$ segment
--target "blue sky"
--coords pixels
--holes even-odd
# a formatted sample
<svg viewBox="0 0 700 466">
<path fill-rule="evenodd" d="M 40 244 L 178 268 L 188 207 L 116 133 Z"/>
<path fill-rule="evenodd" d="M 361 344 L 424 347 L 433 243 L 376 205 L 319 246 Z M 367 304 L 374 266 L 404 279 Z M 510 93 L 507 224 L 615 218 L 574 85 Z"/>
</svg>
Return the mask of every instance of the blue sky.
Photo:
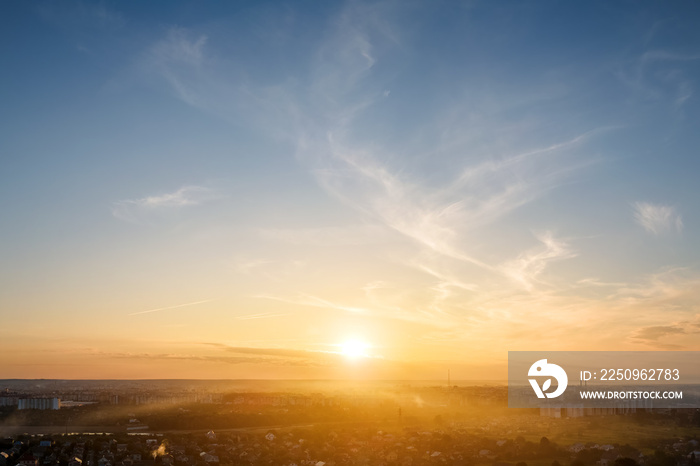
<svg viewBox="0 0 700 466">
<path fill-rule="evenodd" d="M 4 369 L 7 376 L 74 377 L 77 372 L 97 377 L 144 377 L 185 361 L 189 377 L 227 376 L 334 377 L 336 368 L 322 358 L 340 352 L 344 341 L 360 341 L 371 350 L 372 378 L 431 377 L 435 361 L 487 378 L 499 376 L 508 350 L 696 349 L 700 330 L 697 178 L 699 145 L 700 7 L 696 2 L 234 2 L 5 2 L 0 6 L 2 83 L 0 90 L 0 265 L 2 313 L 27 323 L 0 345 L 14 348 L 41 334 L 41 343 Z"/>
</svg>

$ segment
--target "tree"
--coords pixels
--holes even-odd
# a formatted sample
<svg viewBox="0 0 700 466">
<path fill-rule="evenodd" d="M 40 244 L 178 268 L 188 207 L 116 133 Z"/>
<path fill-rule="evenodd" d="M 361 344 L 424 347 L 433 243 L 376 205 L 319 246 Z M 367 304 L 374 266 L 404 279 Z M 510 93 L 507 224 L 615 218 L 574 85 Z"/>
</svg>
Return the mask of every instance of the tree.
<svg viewBox="0 0 700 466">
<path fill-rule="evenodd" d="M 547 457 L 552 456 L 555 450 L 555 445 L 546 437 L 542 437 L 540 441 L 539 446 L 538 452 L 539 456 Z"/>
<path fill-rule="evenodd" d="M 621 458 L 617 458 L 614 462 L 614 466 L 638 466 L 638 464 L 634 459 L 627 457 L 619 457 Z"/>
</svg>

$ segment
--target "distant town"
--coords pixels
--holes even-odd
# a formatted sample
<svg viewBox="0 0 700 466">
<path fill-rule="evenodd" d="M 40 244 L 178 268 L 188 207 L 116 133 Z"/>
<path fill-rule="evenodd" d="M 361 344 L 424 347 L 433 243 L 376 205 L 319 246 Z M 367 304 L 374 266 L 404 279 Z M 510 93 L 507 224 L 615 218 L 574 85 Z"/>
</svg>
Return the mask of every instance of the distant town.
<svg viewBox="0 0 700 466">
<path fill-rule="evenodd" d="M 580 410 L 508 409 L 506 387 L 497 385 L 445 386 L 392 382 L 378 383 L 227 381 L 91 381 L 9 380 L 1 382 L 0 411 L 0 466 L 135 466 L 156 464 L 174 466 L 252 465 L 256 464 L 296 466 L 369 465 L 416 465 L 429 464 L 511 466 L 663 466 L 700 464 L 700 412 L 695 409 L 657 410 L 610 410 L 585 417 Z"/>
</svg>

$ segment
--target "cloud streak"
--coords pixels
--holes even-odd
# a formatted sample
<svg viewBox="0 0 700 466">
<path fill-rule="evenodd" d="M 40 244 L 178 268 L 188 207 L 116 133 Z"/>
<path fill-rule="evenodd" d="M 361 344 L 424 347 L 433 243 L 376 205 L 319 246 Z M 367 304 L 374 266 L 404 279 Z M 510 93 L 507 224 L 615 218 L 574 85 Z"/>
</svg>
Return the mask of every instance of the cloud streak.
<svg viewBox="0 0 700 466">
<path fill-rule="evenodd" d="M 191 105 L 200 108 L 207 105 L 207 102 L 202 101 L 198 89 L 206 76 L 203 71 L 203 67 L 206 61 L 205 54 L 205 46 L 208 40 L 207 35 L 202 35 L 192 38 L 186 29 L 174 27 L 169 30 L 165 38 L 154 44 L 148 52 L 147 57 L 149 65 L 154 67 L 157 71 L 169 84 L 178 98 Z"/>
<path fill-rule="evenodd" d="M 673 206 L 654 204 L 643 202 L 637 202 L 633 205 L 634 211 L 634 217 L 637 223 L 643 227 L 648 232 L 657 236 L 669 232 L 681 232 L 683 228 L 683 224 L 682 217 Z"/>
<path fill-rule="evenodd" d="M 535 283 L 539 282 L 539 277 L 550 262 L 575 257 L 576 253 L 572 251 L 566 243 L 555 238 L 551 232 L 546 232 L 537 236 L 538 240 L 542 243 L 543 247 L 523 253 L 516 260 L 506 263 L 503 267 L 504 273 L 529 290 L 533 289 Z"/>
<path fill-rule="evenodd" d="M 123 200 L 114 202 L 112 206 L 112 215 L 121 220 L 134 223 L 138 223 L 155 213 L 161 212 L 174 211 L 186 207 L 196 206 L 212 200 L 218 196 L 210 189 L 205 187 L 193 185 L 189 185 L 180 188 L 173 192 L 149 196 L 143 198 Z"/>
<path fill-rule="evenodd" d="M 672 50 L 654 49 L 646 52 L 636 59 L 629 68 L 618 73 L 618 77 L 626 84 L 649 100 L 656 100 L 663 99 L 672 103 L 678 111 L 693 95 L 693 73 L 690 67 L 694 61 L 700 60 L 700 54 L 693 54 L 677 52 Z"/>
<path fill-rule="evenodd" d="M 214 301 L 214 299 L 207 299 L 205 300 L 198 301 L 172 306 L 152 309 L 148 310 L 140 311 L 128 314 L 128 316 L 132 316 L 146 314 L 163 311 L 168 310 L 176 309 L 193 306 L 210 302 Z"/>
</svg>

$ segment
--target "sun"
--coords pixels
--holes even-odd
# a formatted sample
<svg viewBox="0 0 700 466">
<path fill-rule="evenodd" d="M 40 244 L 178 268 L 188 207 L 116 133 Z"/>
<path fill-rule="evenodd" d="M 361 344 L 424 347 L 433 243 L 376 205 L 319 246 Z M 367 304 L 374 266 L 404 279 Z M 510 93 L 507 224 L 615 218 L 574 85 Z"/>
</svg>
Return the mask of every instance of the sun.
<svg viewBox="0 0 700 466">
<path fill-rule="evenodd" d="M 368 351 L 371 347 L 368 343 L 358 340 L 347 340 L 339 345 L 340 347 L 340 353 L 349 358 L 355 359 L 363 357 L 369 357 Z"/>
</svg>

